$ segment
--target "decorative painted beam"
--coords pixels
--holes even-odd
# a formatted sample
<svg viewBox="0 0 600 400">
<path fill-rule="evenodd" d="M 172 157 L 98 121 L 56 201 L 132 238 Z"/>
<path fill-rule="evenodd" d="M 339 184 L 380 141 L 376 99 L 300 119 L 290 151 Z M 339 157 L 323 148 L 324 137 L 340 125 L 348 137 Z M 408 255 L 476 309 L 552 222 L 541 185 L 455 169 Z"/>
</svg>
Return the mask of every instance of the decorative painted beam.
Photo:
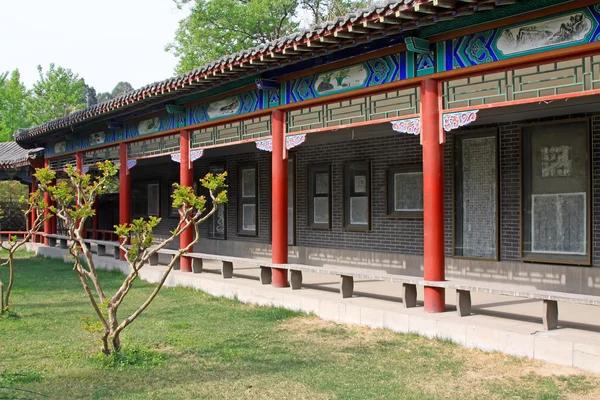
<svg viewBox="0 0 600 400">
<path fill-rule="evenodd" d="M 293 135 L 285 137 L 286 145 L 286 149 L 289 150 L 300 145 L 306 141 L 306 134 L 296 134 L 298 135 Z"/>
<path fill-rule="evenodd" d="M 127 170 L 129 170 L 136 166 L 137 162 L 137 160 L 135 159 L 131 159 L 127 160 Z"/>
<path fill-rule="evenodd" d="M 391 121 L 392 127 L 393 130 L 400 133 L 404 133 L 414 135 L 421 135 L 421 122 L 420 117 L 415 117 L 417 118 L 412 118 L 403 120 Z"/>
<path fill-rule="evenodd" d="M 82 173 L 85 174 L 86 174 L 90 171 L 89 170 L 90 167 L 86 165 L 84 165 L 82 169 Z"/>
<path fill-rule="evenodd" d="M 445 114 L 443 116 L 443 125 L 444 131 L 449 132 L 470 124 L 475 121 L 476 121 L 479 110 L 469 110 L 460 112 Z"/>
<path fill-rule="evenodd" d="M 168 114 L 183 114 L 185 113 L 185 109 L 183 106 L 179 105 L 167 104 L 165 107 Z"/>
<path fill-rule="evenodd" d="M 430 42 L 425 39 L 414 37 L 405 37 L 405 43 L 409 51 L 417 53 L 430 53 Z"/>
<path fill-rule="evenodd" d="M 261 140 L 257 140 L 256 143 L 255 141 L 257 149 L 265 151 L 272 152 L 272 139 L 265 139 Z"/>
<path fill-rule="evenodd" d="M 255 81 L 257 89 L 262 90 L 269 91 L 278 89 L 278 85 L 276 81 L 275 80 L 261 79 L 256 79 Z"/>
</svg>

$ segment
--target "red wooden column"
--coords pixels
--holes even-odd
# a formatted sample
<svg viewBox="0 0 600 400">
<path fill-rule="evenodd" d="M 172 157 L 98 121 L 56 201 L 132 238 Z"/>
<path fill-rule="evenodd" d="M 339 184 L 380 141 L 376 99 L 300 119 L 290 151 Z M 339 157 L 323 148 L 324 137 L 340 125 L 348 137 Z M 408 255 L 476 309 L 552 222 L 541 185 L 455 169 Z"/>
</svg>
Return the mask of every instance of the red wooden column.
<svg viewBox="0 0 600 400">
<path fill-rule="evenodd" d="M 180 135 L 180 184 L 189 187 L 193 187 L 194 176 L 193 175 L 193 167 L 190 161 L 190 134 L 188 130 L 181 130 Z M 194 231 L 193 226 L 191 226 L 182 232 L 179 238 L 180 245 L 180 249 L 186 248 L 193 240 Z M 192 270 L 191 259 L 182 255 L 180 262 L 180 271 L 185 272 L 191 272 Z"/>
<path fill-rule="evenodd" d="M 44 215 L 46 218 L 49 213 L 49 211 L 48 207 L 51 206 L 51 201 L 49 193 L 45 192 L 44 193 L 44 202 L 46 206 L 44 211 Z M 52 220 L 47 218 L 44 222 L 44 233 L 47 234 L 52 234 Z M 44 243 L 45 245 L 49 245 L 49 238 L 45 237 L 44 238 Z M 49 160 L 46 159 L 44 162 L 44 167 L 49 167 Z"/>
<path fill-rule="evenodd" d="M 423 153 L 424 221 L 424 279 L 431 281 L 444 281 L 445 275 L 444 232 L 443 183 L 443 146 L 440 134 L 441 130 L 439 103 L 440 94 L 437 81 L 430 79 L 425 79 L 421 84 L 422 147 Z M 445 312 L 445 292 L 444 288 L 424 287 L 424 307 L 426 312 Z"/>
<path fill-rule="evenodd" d="M 128 160 L 127 143 L 120 143 L 120 157 L 119 180 L 119 224 L 130 223 L 130 177 L 127 162 Z M 121 250 L 121 259 L 125 260 L 125 253 Z"/>
<path fill-rule="evenodd" d="M 83 173 L 83 152 L 76 152 L 76 169 L 80 175 Z M 85 239 L 87 235 L 85 225 L 82 231 L 82 232 L 83 239 L 84 237 Z"/>
<path fill-rule="evenodd" d="M 33 229 L 34 224 L 36 219 L 37 219 L 37 213 L 35 208 L 33 208 L 31 214 L 30 213 L 29 229 Z M 37 190 L 37 181 L 35 177 L 32 172 L 32 176 L 30 190 L 31 194 Z M 37 235 L 33 235 L 31 239 L 32 243 L 37 243 L 38 239 Z"/>
<path fill-rule="evenodd" d="M 287 156 L 284 160 L 285 147 L 284 128 L 285 121 L 283 112 L 279 110 L 274 110 L 272 114 L 272 201 L 271 205 L 272 211 L 272 263 L 285 264 L 288 262 L 288 218 L 287 214 L 288 198 L 288 169 Z M 274 268 L 272 270 L 272 285 L 276 287 L 287 287 L 288 283 L 287 270 Z"/>
</svg>

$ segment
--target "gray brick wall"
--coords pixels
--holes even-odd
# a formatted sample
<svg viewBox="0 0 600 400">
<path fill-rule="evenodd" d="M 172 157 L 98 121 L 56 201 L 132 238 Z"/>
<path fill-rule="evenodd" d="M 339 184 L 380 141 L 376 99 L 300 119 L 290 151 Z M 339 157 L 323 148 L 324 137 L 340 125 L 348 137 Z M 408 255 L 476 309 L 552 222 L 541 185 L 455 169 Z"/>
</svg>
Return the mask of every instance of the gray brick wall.
<svg viewBox="0 0 600 400">
<path fill-rule="evenodd" d="M 421 254 L 423 245 L 423 225 L 421 219 L 394 219 L 386 217 L 386 175 L 387 167 L 418 164 L 422 163 L 422 152 L 418 137 L 407 135 L 398 135 L 377 138 L 377 133 L 373 131 L 373 138 L 317 145 L 302 145 L 295 151 L 297 178 L 297 245 L 301 246 L 380 251 L 410 254 Z M 342 209 L 343 199 L 343 164 L 348 161 L 366 161 L 371 161 L 371 208 L 371 232 L 353 232 L 344 230 Z M 332 230 L 317 230 L 309 228 L 307 217 L 308 212 L 307 199 L 308 195 L 307 172 L 309 165 L 330 161 L 332 168 Z"/>
</svg>

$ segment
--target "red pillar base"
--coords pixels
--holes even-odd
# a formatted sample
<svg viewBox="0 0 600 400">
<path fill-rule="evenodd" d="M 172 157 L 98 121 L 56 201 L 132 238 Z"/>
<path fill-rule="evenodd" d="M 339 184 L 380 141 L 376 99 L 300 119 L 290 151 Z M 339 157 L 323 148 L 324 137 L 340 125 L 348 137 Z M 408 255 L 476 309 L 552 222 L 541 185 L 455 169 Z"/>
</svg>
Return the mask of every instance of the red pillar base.
<svg viewBox="0 0 600 400">
<path fill-rule="evenodd" d="M 445 289 L 436 287 L 424 287 L 424 308 L 425 312 L 434 313 L 438 313 L 445 312 Z"/>
<path fill-rule="evenodd" d="M 180 259 L 180 271 L 183 272 L 192 272 L 192 261 L 190 258 L 183 256 Z"/>
<path fill-rule="evenodd" d="M 272 268 L 272 286 L 282 288 L 288 287 L 289 286 L 288 279 L 288 271 L 285 269 Z"/>
</svg>

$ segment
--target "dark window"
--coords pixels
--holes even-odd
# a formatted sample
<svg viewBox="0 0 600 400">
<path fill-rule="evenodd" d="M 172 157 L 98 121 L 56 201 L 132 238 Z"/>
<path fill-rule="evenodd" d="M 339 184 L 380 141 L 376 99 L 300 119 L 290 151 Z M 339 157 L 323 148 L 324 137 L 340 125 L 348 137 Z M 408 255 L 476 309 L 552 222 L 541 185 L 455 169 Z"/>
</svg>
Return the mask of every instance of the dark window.
<svg viewBox="0 0 600 400">
<path fill-rule="evenodd" d="M 257 166 L 254 164 L 240 167 L 238 171 L 238 234 L 243 235 L 256 236 L 258 231 L 258 185 Z"/>
<path fill-rule="evenodd" d="M 497 170 L 497 138 L 495 134 L 484 134 L 463 136 L 455 135 L 454 206 L 454 255 L 462 257 L 497 259 L 497 191 L 498 187 Z"/>
<path fill-rule="evenodd" d="M 309 227 L 314 228 L 329 229 L 331 226 L 331 164 L 318 164 L 309 166 L 308 173 L 308 219 Z"/>
<path fill-rule="evenodd" d="M 226 239 L 227 217 L 227 209 L 226 204 L 220 204 L 213 215 L 208 219 L 208 238 L 215 239 L 219 239 L 223 240 Z M 226 168 L 224 163 L 219 164 L 214 164 L 209 166 L 209 172 L 215 175 L 225 172 Z M 213 206 L 208 192 L 206 196 L 208 200 L 207 203 L 207 211 L 211 210 Z M 218 191 L 215 195 L 219 193 Z"/>
<path fill-rule="evenodd" d="M 160 183 L 155 181 L 156 182 L 137 182 L 132 185 L 131 199 L 132 201 L 132 213 L 134 217 L 156 216 L 160 216 Z"/>
<path fill-rule="evenodd" d="M 589 153 L 588 120 L 580 120 L 523 127 L 522 131 L 523 137 L 523 232 L 522 236 L 523 258 L 545 261 L 560 261 L 578 263 L 589 263 L 590 202 L 589 197 Z"/>
<path fill-rule="evenodd" d="M 351 162 L 344 165 L 344 228 L 356 230 L 370 230 L 370 162 Z"/>
<path fill-rule="evenodd" d="M 419 164 L 418 166 L 398 167 L 394 167 L 387 170 L 387 215 L 393 217 L 423 217 L 423 179 L 422 168 Z"/>
</svg>

